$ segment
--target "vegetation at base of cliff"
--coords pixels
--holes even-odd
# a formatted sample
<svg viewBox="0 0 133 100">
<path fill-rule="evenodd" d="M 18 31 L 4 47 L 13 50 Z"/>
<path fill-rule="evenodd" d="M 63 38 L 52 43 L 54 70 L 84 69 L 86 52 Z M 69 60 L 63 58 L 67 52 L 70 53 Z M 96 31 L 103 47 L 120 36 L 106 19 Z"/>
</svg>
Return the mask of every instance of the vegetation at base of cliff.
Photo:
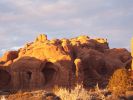
<svg viewBox="0 0 133 100">
<path fill-rule="evenodd" d="M 132 86 L 133 88 L 132 80 L 130 78 L 130 74 L 128 70 L 124 69 L 117 69 L 114 73 L 110 79 L 110 80 L 106 89 L 100 89 L 98 85 L 98 84 L 92 89 L 85 89 L 82 84 L 77 84 L 75 88 L 71 89 L 62 88 L 57 86 L 56 85 L 52 92 L 47 92 L 44 90 L 40 90 L 36 91 L 26 92 L 18 91 L 17 93 L 13 94 L 6 95 L 0 96 L 0 100 L 120 100 L 126 98 L 126 100 L 131 100 L 133 99 L 133 95 L 128 95 L 126 94 L 127 92 L 131 94 L 133 94 Z"/>
<path fill-rule="evenodd" d="M 130 73 L 128 70 L 123 68 L 124 69 L 117 69 L 112 76 L 109 82 L 107 87 L 108 89 L 109 90 L 114 94 L 119 96 L 120 95 L 126 94 L 124 93 L 132 88 L 132 82 L 131 78 Z"/>
<path fill-rule="evenodd" d="M 125 95 L 126 96 L 121 96 L 115 95 L 110 92 L 106 89 L 99 89 L 98 85 L 93 89 L 88 90 L 83 88 L 83 86 L 82 85 L 78 85 L 73 89 L 69 90 L 65 88 L 58 87 L 54 88 L 52 92 L 47 92 L 44 90 L 40 90 L 36 91 L 26 92 L 18 91 L 17 93 L 3 96 L 0 96 L 0 99 L 3 100 L 121 100 L 121 98 L 126 98 L 128 99 L 126 100 L 131 100 L 133 99 L 129 99 L 127 98 L 132 98 L 133 97 L 129 97 Z"/>
</svg>

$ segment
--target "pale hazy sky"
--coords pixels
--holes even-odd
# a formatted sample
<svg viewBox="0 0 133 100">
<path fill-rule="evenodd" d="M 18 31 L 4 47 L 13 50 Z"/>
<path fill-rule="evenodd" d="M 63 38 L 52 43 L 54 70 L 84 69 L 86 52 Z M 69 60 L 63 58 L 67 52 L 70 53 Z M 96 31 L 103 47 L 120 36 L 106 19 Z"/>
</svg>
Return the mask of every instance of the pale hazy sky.
<svg viewBox="0 0 133 100">
<path fill-rule="evenodd" d="M 112 48 L 117 47 L 124 47 L 129 49 L 130 45 L 130 40 L 132 36 L 133 38 L 133 0 L 0 0 L 0 53 L 1 53 L 6 50 L 13 49 L 23 45 L 25 42 L 29 41 L 33 41 L 36 36 L 40 33 L 45 33 L 47 34 L 49 38 L 57 38 L 68 37 L 66 38 L 73 37 L 79 35 L 87 35 L 93 37 L 100 37 L 107 38 L 110 44 L 111 49 Z"/>
</svg>

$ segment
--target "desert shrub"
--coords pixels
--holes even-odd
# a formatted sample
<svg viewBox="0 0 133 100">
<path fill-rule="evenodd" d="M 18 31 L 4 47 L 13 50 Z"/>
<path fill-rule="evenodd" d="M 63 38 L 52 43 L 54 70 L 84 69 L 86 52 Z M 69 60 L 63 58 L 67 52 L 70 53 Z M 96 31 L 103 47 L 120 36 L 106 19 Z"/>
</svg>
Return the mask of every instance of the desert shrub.
<svg viewBox="0 0 133 100">
<path fill-rule="evenodd" d="M 62 100 L 90 100 L 90 96 L 88 91 L 84 89 L 82 85 L 78 85 L 73 89 L 70 90 L 72 91 L 65 89 L 67 88 L 57 88 L 56 86 L 56 89 L 54 89 L 55 94 L 59 96 Z"/>
<path fill-rule="evenodd" d="M 63 100 L 105 100 L 105 97 L 103 92 L 102 94 L 103 91 L 99 89 L 98 85 L 93 89 L 92 90 L 88 90 L 84 89 L 82 84 L 79 85 L 78 83 L 74 89 L 67 90 L 66 88 L 61 88 L 56 86 L 53 92 Z"/>
<path fill-rule="evenodd" d="M 114 94 L 119 96 L 124 94 L 131 86 L 131 82 L 130 75 L 128 71 L 129 70 L 127 70 L 123 68 L 124 69 L 117 69 L 114 73 L 109 81 L 108 86 L 107 85 L 108 90 L 109 90 Z"/>
</svg>

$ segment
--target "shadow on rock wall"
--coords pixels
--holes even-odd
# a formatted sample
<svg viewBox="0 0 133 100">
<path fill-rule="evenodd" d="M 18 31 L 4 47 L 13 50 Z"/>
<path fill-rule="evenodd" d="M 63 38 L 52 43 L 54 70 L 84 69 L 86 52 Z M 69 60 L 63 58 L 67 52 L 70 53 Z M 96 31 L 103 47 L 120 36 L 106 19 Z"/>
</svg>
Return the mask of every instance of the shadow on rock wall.
<svg viewBox="0 0 133 100">
<path fill-rule="evenodd" d="M 17 60 L 13 63 L 12 63 L 10 71 L 6 71 L 5 69 L 0 69 L 0 89 L 11 90 L 24 90 L 26 91 L 40 89 L 41 87 L 41 89 L 45 88 L 46 89 L 50 89 L 57 85 L 60 86 L 69 86 L 70 84 L 69 82 L 70 78 L 70 74 L 69 76 L 71 69 L 71 62 L 69 61 L 58 61 L 54 62 L 46 60 L 40 60 L 33 57 L 30 57 L 26 56 L 28 57 L 23 57 Z"/>
</svg>

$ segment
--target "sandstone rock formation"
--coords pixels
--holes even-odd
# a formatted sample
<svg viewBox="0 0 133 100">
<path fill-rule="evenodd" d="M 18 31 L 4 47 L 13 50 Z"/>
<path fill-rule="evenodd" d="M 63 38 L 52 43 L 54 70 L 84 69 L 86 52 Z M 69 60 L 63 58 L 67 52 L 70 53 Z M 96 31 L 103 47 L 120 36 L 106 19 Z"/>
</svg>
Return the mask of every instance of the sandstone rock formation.
<svg viewBox="0 0 133 100">
<path fill-rule="evenodd" d="M 75 85 L 75 83 L 83 83 L 84 87 L 89 87 L 94 85 L 98 83 L 102 85 L 106 85 L 102 83 L 104 83 L 108 82 L 108 79 L 116 69 L 124 67 L 127 67 L 130 63 L 131 65 L 131 54 L 126 49 L 122 48 L 116 49 L 117 48 L 111 49 L 109 48 L 108 44 L 107 39 L 91 39 L 90 37 L 86 36 L 80 36 L 75 38 L 67 39 L 60 39 L 48 40 L 46 35 L 40 34 L 42 35 L 38 36 L 34 42 L 28 43 L 22 48 L 21 48 L 17 51 L 10 51 L 4 54 L 4 55 L 0 60 L 0 89 L 30 89 L 47 88 L 51 88 L 55 86 L 56 85 L 68 87 L 71 87 Z"/>
<path fill-rule="evenodd" d="M 131 40 L 131 54 L 132 58 L 131 71 L 131 79 L 133 79 L 133 37 Z"/>
<path fill-rule="evenodd" d="M 133 39 L 132 37 L 131 44 L 131 55 L 133 59 Z M 133 72 L 133 60 L 132 58 L 132 63 L 131 68 Z"/>
</svg>

